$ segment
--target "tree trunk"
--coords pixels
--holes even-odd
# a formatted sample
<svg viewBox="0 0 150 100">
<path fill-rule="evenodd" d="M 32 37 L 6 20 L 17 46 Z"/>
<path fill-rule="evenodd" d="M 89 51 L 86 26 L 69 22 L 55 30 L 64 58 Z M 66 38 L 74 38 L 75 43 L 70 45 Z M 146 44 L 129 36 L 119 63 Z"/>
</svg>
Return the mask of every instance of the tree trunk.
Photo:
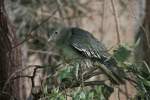
<svg viewBox="0 0 150 100">
<path fill-rule="evenodd" d="M 144 59 L 150 67 L 150 0 L 147 0 L 146 5 L 146 15 L 144 23 L 144 30 L 145 28 L 144 33 L 143 45 L 143 49 L 144 51 L 143 50 L 144 54 Z"/>
<path fill-rule="evenodd" d="M 22 68 L 21 51 L 20 46 L 13 48 L 16 44 L 18 44 L 17 38 L 15 34 L 14 28 L 13 27 L 10 23 L 7 16 L 4 5 L 4 0 L 0 0 L 0 100 L 22 100 L 23 94 L 22 96 L 23 91 L 21 79 L 16 79 L 12 80 L 11 77 L 11 75 L 19 69 Z"/>
</svg>

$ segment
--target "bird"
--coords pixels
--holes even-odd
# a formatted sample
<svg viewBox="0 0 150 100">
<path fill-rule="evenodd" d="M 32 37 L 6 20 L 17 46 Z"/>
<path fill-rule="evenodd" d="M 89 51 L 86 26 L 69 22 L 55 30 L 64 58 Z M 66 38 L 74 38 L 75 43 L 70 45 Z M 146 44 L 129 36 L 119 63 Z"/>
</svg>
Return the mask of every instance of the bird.
<svg viewBox="0 0 150 100">
<path fill-rule="evenodd" d="M 48 41 L 52 41 L 55 43 L 55 47 L 61 51 L 61 56 L 62 56 L 66 59 L 71 59 L 73 60 L 77 58 L 81 61 L 85 59 L 87 59 L 93 62 L 98 62 L 99 66 L 99 67 L 102 71 L 112 82 L 116 84 L 120 84 L 124 83 L 124 79 L 123 78 L 124 74 L 123 70 L 119 68 L 116 61 L 108 52 L 108 51 L 103 43 L 99 41 L 89 32 L 83 29 L 76 27 L 58 27 L 60 28 L 55 28 L 57 29 L 50 33 Z"/>
</svg>

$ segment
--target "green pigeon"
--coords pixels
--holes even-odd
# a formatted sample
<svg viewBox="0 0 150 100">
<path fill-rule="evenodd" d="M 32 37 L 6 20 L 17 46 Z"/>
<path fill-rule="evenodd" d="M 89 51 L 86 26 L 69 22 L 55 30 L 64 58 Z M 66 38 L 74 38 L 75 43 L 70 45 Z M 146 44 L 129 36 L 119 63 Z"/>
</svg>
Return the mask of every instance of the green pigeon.
<svg viewBox="0 0 150 100">
<path fill-rule="evenodd" d="M 124 72 L 118 67 L 116 62 L 114 58 L 108 53 L 106 48 L 103 43 L 102 43 L 99 41 L 91 34 L 87 31 L 76 27 L 72 28 L 61 27 L 61 28 L 56 29 L 55 31 L 50 33 L 50 36 L 48 41 L 53 41 L 55 45 L 55 47 L 61 51 L 61 56 L 62 56 L 66 59 L 70 59 L 74 60 L 77 58 L 81 60 L 87 59 L 93 62 L 98 62 L 97 64 L 102 71 L 113 83 L 118 84 L 124 83 Z"/>
</svg>

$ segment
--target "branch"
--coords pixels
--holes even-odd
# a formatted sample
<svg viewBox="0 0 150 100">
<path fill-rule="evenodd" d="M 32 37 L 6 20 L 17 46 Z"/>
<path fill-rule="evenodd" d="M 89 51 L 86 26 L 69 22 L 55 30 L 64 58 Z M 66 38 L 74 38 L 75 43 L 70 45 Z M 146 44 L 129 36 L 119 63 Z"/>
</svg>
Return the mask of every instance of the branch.
<svg viewBox="0 0 150 100">
<path fill-rule="evenodd" d="M 48 17 L 44 20 L 38 25 L 32 28 L 30 32 L 26 34 L 26 35 L 25 39 L 21 42 L 12 47 L 12 49 L 16 48 L 17 47 L 25 42 L 29 40 L 32 35 L 32 33 L 45 23 L 53 17 L 53 16 L 57 11 L 57 9 L 55 9 L 49 17 Z"/>
<path fill-rule="evenodd" d="M 105 9 L 106 0 L 103 0 L 102 11 L 103 15 L 102 13 L 102 17 L 101 28 L 101 35 L 102 33 L 101 40 L 103 40 L 104 34 L 104 29 L 105 17 L 105 11 L 106 7 Z"/>
<path fill-rule="evenodd" d="M 78 82 L 71 85 L 66 85 L 66 86 L 63 84 L 60 85 L 60 89 L 61 91 L 68 88 L 72 88 L 79 87 L 82 83 L 84 87 L 85 86 L 89 86 L 100 85 L 104 85 L 108 87 L 104 82 L 105 81 L 88 81 L 90 82 L 85 82 L 81 83 L 83 82 Z"/>
<path fill-rule="evenodd" d="M 120 38 L 120 32 L 119 23 L 118 16 L 115 6 L 114 0 L 111 0 L 111 2 L 114 14 L 114 17 L 116 25 L 117 38 L 117 41 L 118 45 L 119 45 L 121 41 Z"/>
<path fill-rule="evenodd" d="M 14 76 L 21 72 L 25 71 L 25 70 L 33 67 L 42 68 L 43 68 L 43 66 L 37 65 L 30 65 L 24 68 L 19 69 L 10 75 L 10 76 L 5 83 L 3 88 L 2 91 L 6 91 L 5 90 L 7 86 L 8 83 L 9 85 L 10 80 L 13 79 Z"/>
</svg>

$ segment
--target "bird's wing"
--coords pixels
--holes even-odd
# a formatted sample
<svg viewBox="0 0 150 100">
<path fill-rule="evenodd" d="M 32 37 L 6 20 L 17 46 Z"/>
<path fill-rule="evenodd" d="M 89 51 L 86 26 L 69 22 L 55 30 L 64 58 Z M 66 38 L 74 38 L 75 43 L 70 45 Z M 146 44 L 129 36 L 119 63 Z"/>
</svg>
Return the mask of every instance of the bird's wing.
<svg viewBox="0 0 150 100">
<path fill-rule="evenodd" d="M 99 59 L 100 62 L 105 65 L 105 67 L 101 67 L 102 70 L 111 78 L 117 83 L 119 83 L 118 79 L 119 80 L 123 81 L 122 80 L 121 78 L 120 80 L 120 75 L 119 77 L 121 71 L 117 68 L 117 64 L 115 60 L 114 61 L 112 57 L 109 61 L 108 59 L 110 56 L 108 52 L 107 54 L 107 51 L 104 45 L 95 38 L 88 32 L 84 30 L 77 28 L 73 28 L 71 29 L 72 35 L 70 41 L 72 46 L 77 50 L 81 52 L 84 56 L 91 58 L 94 58 Z"/>
<path fill-rule="evenodd" d="M 95 39 L 97 38 L 95 38 L 88 32 L 78 28 L 73 28 L 71 29 L 72 35 L 70 41 L 71 39 L 71 45 L 76 49 L 81 52 L 86 56 L 90 58 L 97 58 L 103 60 L 103 58 L 106 58 L 110 55 L 105 51 L 107 51 L 103 44 L 100 42 Z"/>
</svg>

